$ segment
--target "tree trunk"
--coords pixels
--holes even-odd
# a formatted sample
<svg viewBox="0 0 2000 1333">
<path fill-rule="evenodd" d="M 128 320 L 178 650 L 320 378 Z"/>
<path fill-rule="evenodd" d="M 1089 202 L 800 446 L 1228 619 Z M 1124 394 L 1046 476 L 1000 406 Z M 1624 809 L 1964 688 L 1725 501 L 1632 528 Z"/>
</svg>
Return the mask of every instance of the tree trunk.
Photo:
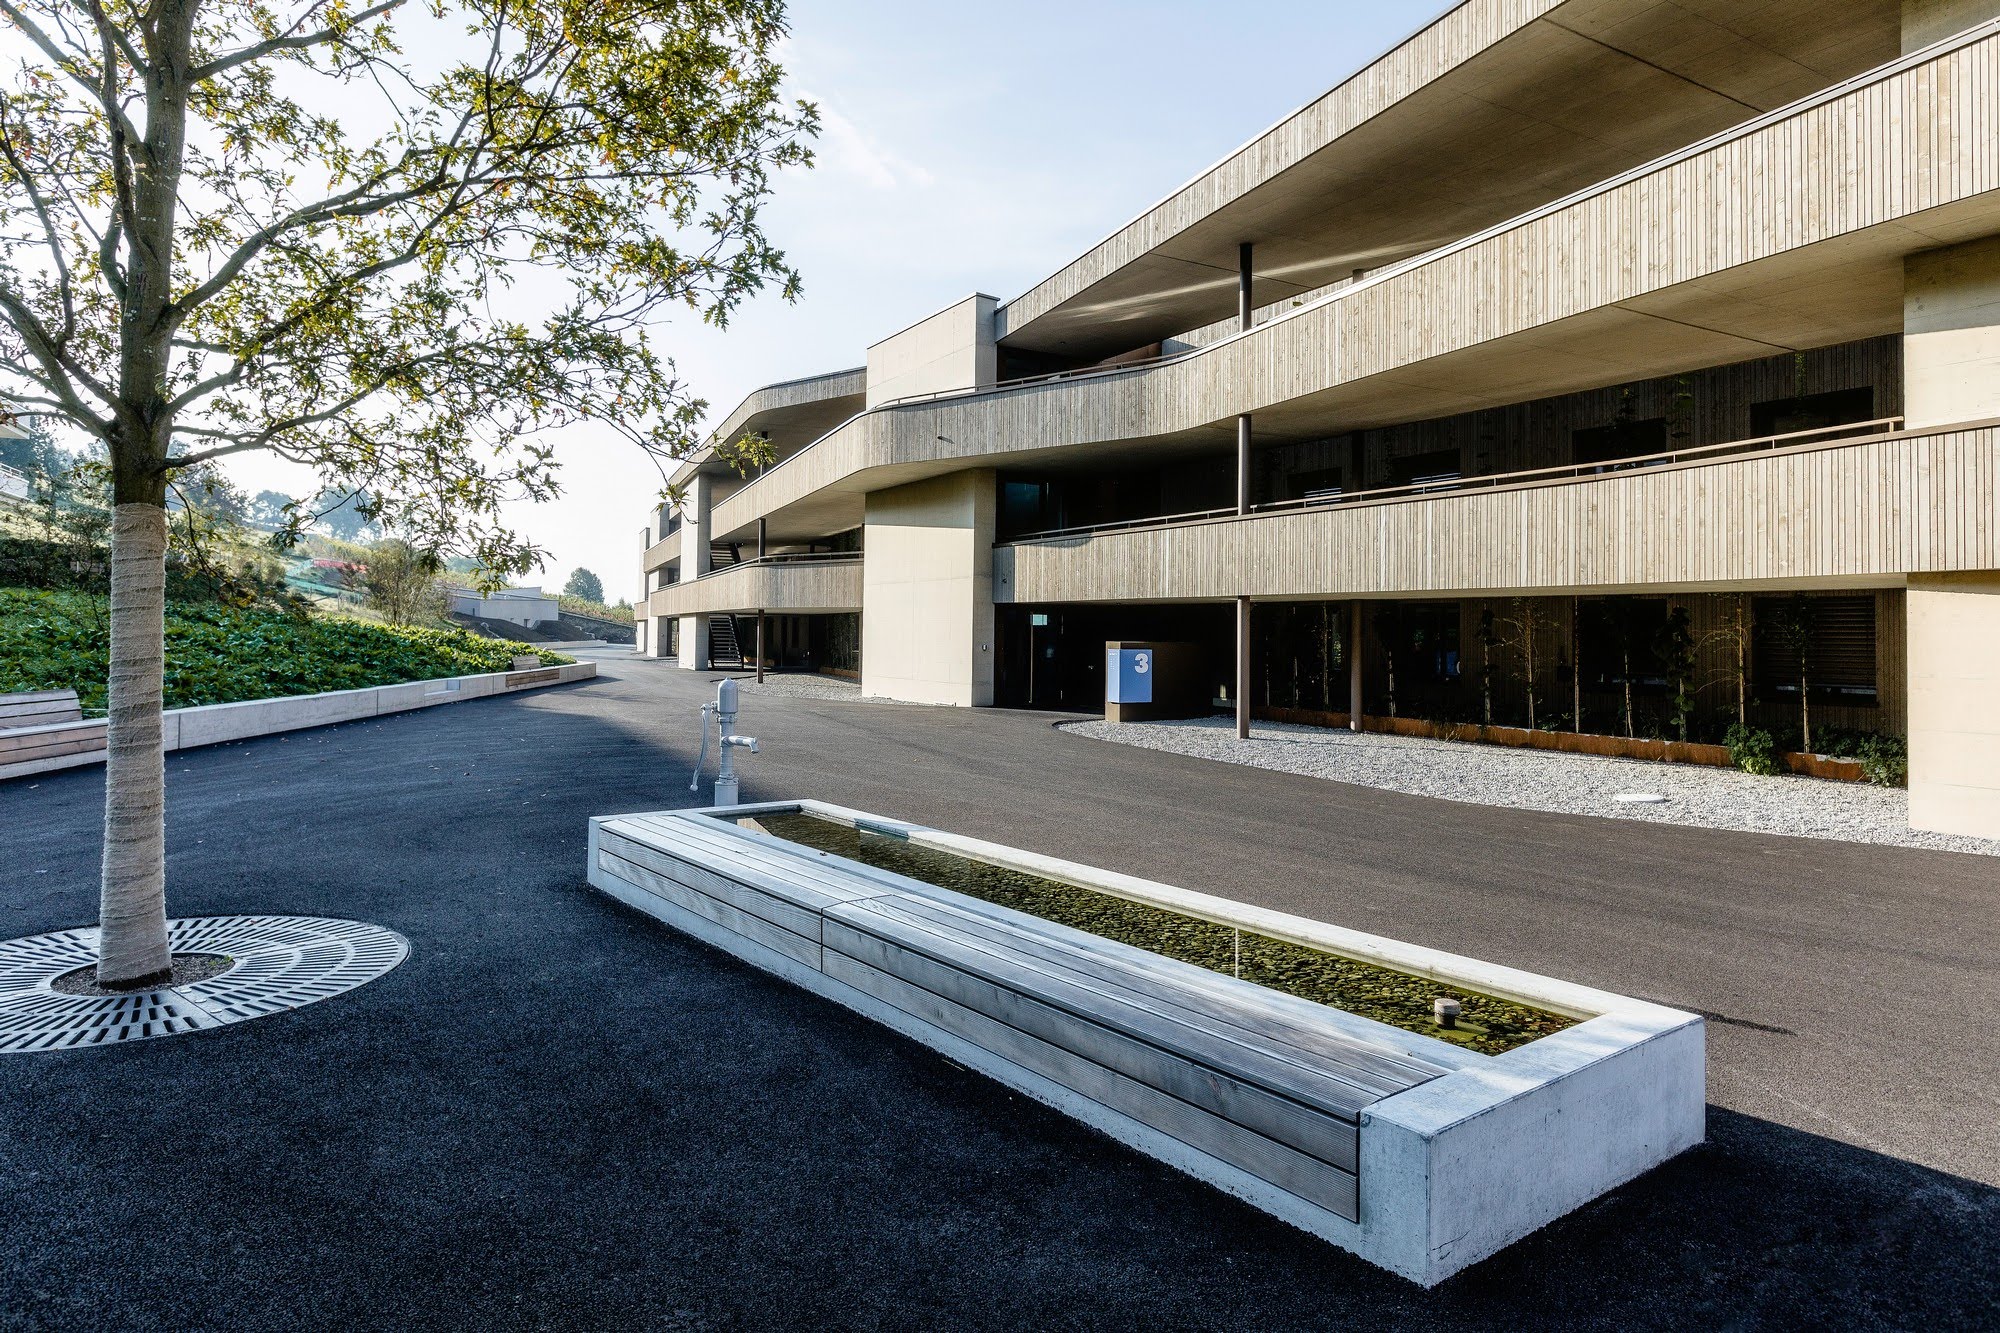
<svg viewBox="0 0 2000 1333">
<path fill-rule="evenodd" d="M 1736 634 L 1739 725 L 1747 727 L 1747 687 L 1750 634 L 1747 597 L 1739 594 L 1736 611 L 1737 630 Z"/>
<path fill-rule="evenodd" d="M 1627 738 L 1633 738 L 1635 731 L 1631 677 L 1631 656 L 1629 644 L 1621 649 L 1621 671 L 1624 721 L 1624 730 Z"/>
<path fill-rule="evenodd" d="M 111 985 L 138 984 L 167 975 L 171 970 L 164 897 L 164 753 L 162 736 L 166 514 L 163 505 L 121 502 L 114 507 L 110 591 L 111 606 L 108 740 L 100 915 L 99 982 Z"/>
<path fill-rule="evenodd" d="M 1571 597 L 1570 654 L 1572 661 L 1573 718 L 1572 731 L 1579 733 L 1584 732 L 1584 724 L 1581 701 L 1580 602 L 1576 597 Z"/>
</svg>

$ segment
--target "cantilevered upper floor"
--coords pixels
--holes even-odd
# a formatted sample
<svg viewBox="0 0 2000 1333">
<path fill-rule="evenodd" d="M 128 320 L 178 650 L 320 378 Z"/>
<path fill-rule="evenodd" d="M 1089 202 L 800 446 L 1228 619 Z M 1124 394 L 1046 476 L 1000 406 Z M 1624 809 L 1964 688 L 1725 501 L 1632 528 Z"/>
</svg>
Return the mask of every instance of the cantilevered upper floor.
<svg viewBox="0 0 2000 1333">
<path fill-rule="evenodd" d="M 709 528 L 719 541 L 765 520 L 772 540 L 806 539 L 858 526 L 866 493 L 967 467 L 1010 467 L 1060 454 L 1077 461 L 1161 459 L 1231 447 L 1239 414 L 1254 414 L 1260 445 L 1436 416 L 1904 331 L 1910 257 L 2000 233 L 2000 23 L 1988 23 L 1493 228 L 1388 267 L 1249 330 L 1166 360 L 1068 378 L 977 386 L 959 394 L 875 405 L 714 504 Z"/>
<path fill-rule="evenodd" d="M 1398 46 L 1201 173 L 998 311 L 996 339 L 1025 364 L 1080 364 L 1161 341 L 1236 311 L 1240 244 L 1254 245 L 1254 304 L 1271 305 L 1440 246 L 1887 62 L 1906 50 L 1906 8 L 1925 11 L 1908 31 L 1913 42 L 1956 29 L 1948 0 L 1574 0 L 1465 0 Z"/>
</svg>

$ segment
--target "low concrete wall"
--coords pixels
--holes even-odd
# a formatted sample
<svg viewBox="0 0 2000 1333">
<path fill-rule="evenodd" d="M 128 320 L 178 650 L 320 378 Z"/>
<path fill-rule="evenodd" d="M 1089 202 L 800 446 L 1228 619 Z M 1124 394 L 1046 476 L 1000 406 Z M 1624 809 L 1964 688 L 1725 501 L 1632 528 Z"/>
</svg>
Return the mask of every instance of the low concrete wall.
<svg viewBox="0 0 2000 1333">
<path fill-rule="evenodd" d="M 597 663 L 581 662 L 560 666 L 428 680 L 349 690 L 166 710 L 162 718 L 165 747 L 169 752 L 560 684 L 596 677 Z M 71 746 L 89 746 L 76 752 L 0 766 L 0 779 L 103 763 L 105 720 L 95 719 L 34 730 L 52 739 L 57 732 Z"/>
</svg>

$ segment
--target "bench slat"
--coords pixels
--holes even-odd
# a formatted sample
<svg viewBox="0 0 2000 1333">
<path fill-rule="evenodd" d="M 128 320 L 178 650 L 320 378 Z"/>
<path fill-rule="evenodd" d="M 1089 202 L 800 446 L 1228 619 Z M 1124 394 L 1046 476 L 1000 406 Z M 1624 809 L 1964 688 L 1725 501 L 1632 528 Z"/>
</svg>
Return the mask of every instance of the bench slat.
<svg viewBox="0 0 2000 1333">
<path fill-rule="evenodd" d="M 1309 1068 L 1288 1061 L 1265 1047 L 1212 1034 L 1041 970 L 936 931 L 912 925 L 873 908 L 874 904 L 857 904 L 829 912 L 824 945 L 922 985 L 933 991 L 1001 1018 L 1000 1009 L 1041 1025 L 1024 1029 L 1058 1044 L 1069 1045 L 1061 1033 L 1089 1043 L 1098 1031 L 1119 1034 L 1165 1058 L 1190 1062 L 1350 1122 L 1384 1094 L 1341 1077 L 1339 1071 Z M 1148 1082 L 1139 1053 L 1112 1042 L 1101 1061 Z M 1078 1052 L 1097 1058 L 1098 1052 L 1086 1048 Z M 1113 1057 L 1130 1057 L 1124 1065 Z"/>
<path fill-rule="evenodd" d="M 1011 920 L 996 915 L 1010 910 L 979 902 L 971 909 L 941 902 L 914 900 L 879 904 L 886 910 L 909 914 L 977 937 L 1082 978 L 1092 988 L 1237 1040 L 1248 1038 L 1287 1050 L 1289 1057 L 1310 1067 L 1331 1061 L 1346 1077 L 1389 1096 L 1451 1071 L 1445 1067 L 1347 1035 L 1302 1023 L 1288 1005 L 1264 1002 L 1261 996 L 1219 973 L 1212 973 L 1190 964 L 1179 964 L 1163 975 L 1157 962 L 1144 968 L 1070 941 L 1057 932 L 1070 929 L 1034 918 L 1022 923 L 1017 912 Z"/>
<path fill-rule="evenodd" d="M 610 854 L 600 848 L 599 865 L 601 869 L 625 882 L 696 914 L 731 932 L 763 945 L 817 970 L 822 966 L 821 947 L 817 939 L 808 939 L 746 912 Z"/>
<path fill-rule="evenodd" d="M 872 968 L 1027 1035 L 1267 1137 L 1292 1144 L 1320 1160 L 1351 1171 L 1355 1166 L 1358 1130 L 1354 1121 L 1270 1092 L 1180 1053 L 1156 1046 L 1122 1030 L 1083 1019 L 1050 1004 L 868 936 L 844 936 L 832 930 L 824 957 L 842 957 Z"/>
<path fill-rule="evenodd" d="M 826 955 L 827 975 L 937 1028 L 954 1035 L 1212 1157 L 1351 1220 L 1358 1220 L 1358 1187 L 1356 1174 L 1291 1148 L 1201 1108 L 864 963 L 830 950 Z"/>
<path fill-rule="evenodd" d="M 599 850 L 763 919 L 792 933 L 818 942 L 821 937 L 821 917 L 818 911 L 789 902 L 708 870 L 658 849 L 621 836 L 607 829 L 600 829 Z"/>
</svg>

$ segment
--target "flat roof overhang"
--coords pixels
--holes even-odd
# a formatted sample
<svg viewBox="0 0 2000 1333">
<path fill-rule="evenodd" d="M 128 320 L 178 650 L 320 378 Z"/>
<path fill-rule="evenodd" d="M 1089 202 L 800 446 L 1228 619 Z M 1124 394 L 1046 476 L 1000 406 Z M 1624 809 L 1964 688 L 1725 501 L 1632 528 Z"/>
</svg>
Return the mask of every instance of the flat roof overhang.
<svg viewBox="0 0 2000 1333">
<path fill-rule="evenodd" d="M 1263 307 L 1449 243 L 1896 58 L 1901 44 L 1901 0 L 1564 0 L 1526 5 L 1499 0 L 1469 0 L 1207 171 L 998 312 L 1002 345 L 1088 360 L 1129 350 L 1235 316 L 1239 243 L 1255 244 L 1253 301 Z"/>
<path fill-rule="evenodd" d="M 672 480 L 682 483 L 698 473 L 718 477 L 739 478 L 735 465 L 717 456 L 717 446 L 753 434 L 769 435 L 778 463 L 865 408 L 866 368 L 855 368 L 764 385 L 748 394 L 714 431 L 699 450 L 676 466 Z"/>
</svg>

